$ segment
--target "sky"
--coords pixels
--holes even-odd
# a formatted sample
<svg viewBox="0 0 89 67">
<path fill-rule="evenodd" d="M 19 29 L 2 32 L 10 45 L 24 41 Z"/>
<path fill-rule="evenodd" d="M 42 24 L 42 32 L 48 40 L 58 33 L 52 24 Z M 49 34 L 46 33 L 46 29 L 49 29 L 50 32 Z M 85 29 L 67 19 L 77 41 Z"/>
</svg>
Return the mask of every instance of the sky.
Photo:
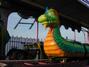
<svg viewBox="0 0 89 67">
<path fill-rule="evenodd" d="M 35 23 L 32 28 L 33 29 L 29 29 L 29 27 L 32 25 L 20 24 L 18 25 L 16 29 L 14 29 L 14 28 L 18 22 L 21 18 L 17 13 L 12 13 L 11 15 L 10 13 L 8 20 L 8 24 L 7 28 L 9 32 L 10 36 L 15 36 L 29 38 L 36 38 L 36 33 L 37 35 L 36 28 L 36 23 L 37 25 L 36 21 Z M 39 26 L 39 35 L 38 36 L 40 37 L 37 37 L 44 40 L 44 38 L 45 38 L 47 33 L 47 29 L 45 29 L 40 23 Z M 21 22 L 28 23 L 33 23 L 34 19 L 32 18 L 33 19 L 30 18 L 28 19 L 22 19 Z"/>
<path fill-rule="evenodd" d="M 18 25 L 16 29 L 14 29 L 14 28 L 18 22 L 21 18 L 17 13 L 12 13 L 9 15 L 7 29 L 10 35 L 11 36 L 15 36 L 29 38 L 36 38 L 36 33 L 37 35 L 36 28 L 36 23 L 37 25 L 36 21 L 35 23 L 32 28 L 33 29 L 29 29 L 30 25 L 20 24 Z M 70 27 L 68 30 L 67 29 L 66 31 L 64 26 L 61 26 L 60 30 L 61 34 L 64 38 L 68 37 L 69 40 L 74 40 L 74 33 L 71 29 Z M 87 36 L 86 32 L 80 31 L 82 32 L 78 33 L 77 30 L 75 30 L 76 36 L 76 40 L 83 43 L 86 42 L 87 42 Z M 44 41 L 44 40 L 46 37 L 48 30 L 48 28 L 44 28 L 44 25 L 43 27 L 40 23 L 39 26 L 39 36 L 38 34 L 39 37 L 38 38 L 43 41 Z M 32 18 L 28 18 L 30 19 L 22 19 L 21 22 L 28 23 L 33 23 L 34 19 Z M 84 36 L 85 33 L 86 36 Z"/>
</svg>

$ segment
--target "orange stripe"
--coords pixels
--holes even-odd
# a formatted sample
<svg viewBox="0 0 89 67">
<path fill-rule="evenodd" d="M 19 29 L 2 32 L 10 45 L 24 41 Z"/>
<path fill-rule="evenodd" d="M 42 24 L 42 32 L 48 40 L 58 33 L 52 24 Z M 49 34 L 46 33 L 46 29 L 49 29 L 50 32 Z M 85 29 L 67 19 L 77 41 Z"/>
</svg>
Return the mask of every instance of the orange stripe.
<svg viewBox="0 0 89 67">
<path fill-rule="evenodd" d="M 44 46 L 57 46 L 57 44 L 56 43 L 52 41 L 53 42 L 48 42 L 44 43 Z"/>
<path fill-rule="evenodd" d="M 54 38 L 52 37 L 47 37 L 45 40 L 45 41 L 50 40 L 54 40 Z"/>
<path fill-rule="evenodd" d="M 52 34 L 54 32 L 49 30 L 47 34 L 48 35 Z"/>
<path fill-rule="evenodd" d="M 45 46 L 44 50 L 52 50 L 58 49 L 60 48 L 56 47 L 54 48 L 55 47 L 50 47 L 46 48 Z"/>
<path fill-rule="evenodd" d="M 44 42 L 48 43 L 47 42 L 49 43 L 53 41 L 54 40 L 45 40 Z"/>
<path fill-rule="evenodd" d="M 64 54 L 47 54 L 47 56 L 53 56 L 64 57 Z"/>
<path fill-rule="evenodd" d="M 53 34 L 48 34 L 47 37 L 53 36 Z"/>
<path fill-rule="evenodd" d="M 47 48 L 51 47 L 55 47 L 55 45 L 46 45 L 43 47 Z"/>
<path fill-rule="evenodd" d="M 45 51 L 56 51 L 60 49 L 55 49 L 49 50 L 51 49 L 45 49 Z"/>
</svg>

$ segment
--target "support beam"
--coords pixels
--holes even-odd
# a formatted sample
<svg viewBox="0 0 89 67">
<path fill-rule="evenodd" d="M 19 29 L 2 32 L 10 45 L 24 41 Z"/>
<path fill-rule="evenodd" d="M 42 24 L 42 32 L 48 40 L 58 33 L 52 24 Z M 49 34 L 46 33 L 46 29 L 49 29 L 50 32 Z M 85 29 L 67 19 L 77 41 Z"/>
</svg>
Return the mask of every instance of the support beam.
<svg viewBox="0 0 89 67">
<path fill-rule="evenodd" d="M 41 5 L 34 3 L 29 0 L 21 0 L 21 1 L 31 5 L 34 6 L 38 7 L 42 9 L 43 9 L 45 8 Z"/>
<path fill-rule="evenodd" d="M 1 26 L 0 39 L 0 59 L 6 59 L 5 58 L 5 48 L 6 42 L 9 40 L 6 40 L 10 38 L 8 33 L 7 30 L 7 25 L 8 17 L 11 12 L 0 8 L 0 13 L 1 19 L 0 17 L 1 22 L 0 22 L 2 25 Z M 2 57 L 3 57 L 4 58 L 2 58 Z"/>
</svg>

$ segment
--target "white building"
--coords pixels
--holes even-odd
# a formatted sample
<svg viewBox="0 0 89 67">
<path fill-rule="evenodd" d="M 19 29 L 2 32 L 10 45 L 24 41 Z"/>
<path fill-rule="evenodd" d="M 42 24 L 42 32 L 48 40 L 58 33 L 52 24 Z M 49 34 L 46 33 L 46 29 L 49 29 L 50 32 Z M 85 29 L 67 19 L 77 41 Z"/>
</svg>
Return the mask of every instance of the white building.
<svg viewBox="0 0 89 67">
<path fill-rule="evenodd" d="M 17 37 L 11 37 L 11 38 L 6 45 L 5 50 L 5 55 L 7 55 L 8 51 L 13 48 L 22 49 L 24 49 L 24 46 L 27 45 L 33 44 L 37 42 L 37 39 L 29 38 Z"/>
</svg>

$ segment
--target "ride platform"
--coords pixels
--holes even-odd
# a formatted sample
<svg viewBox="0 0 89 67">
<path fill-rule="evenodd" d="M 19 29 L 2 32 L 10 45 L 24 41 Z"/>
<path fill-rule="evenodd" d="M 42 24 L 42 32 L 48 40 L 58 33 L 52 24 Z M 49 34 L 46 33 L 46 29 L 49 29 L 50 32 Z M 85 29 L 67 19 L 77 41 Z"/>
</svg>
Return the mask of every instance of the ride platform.
<svg viewBox="0 0 89 67">
<path fill-rule="evenodd" d="M 3 64 L 7 66 L 4 67 L 77 67 L 75 66 L 80 67 L 88 67 L 87 62 L 88 61 L 83 61 L 69 62 L 62 63 L 56 62 L 50 62 L 47 60 L 36 60 L 38 61 L 34 60 L 1 60 L 0 63 L 5 63 Z"/>
</svg>

